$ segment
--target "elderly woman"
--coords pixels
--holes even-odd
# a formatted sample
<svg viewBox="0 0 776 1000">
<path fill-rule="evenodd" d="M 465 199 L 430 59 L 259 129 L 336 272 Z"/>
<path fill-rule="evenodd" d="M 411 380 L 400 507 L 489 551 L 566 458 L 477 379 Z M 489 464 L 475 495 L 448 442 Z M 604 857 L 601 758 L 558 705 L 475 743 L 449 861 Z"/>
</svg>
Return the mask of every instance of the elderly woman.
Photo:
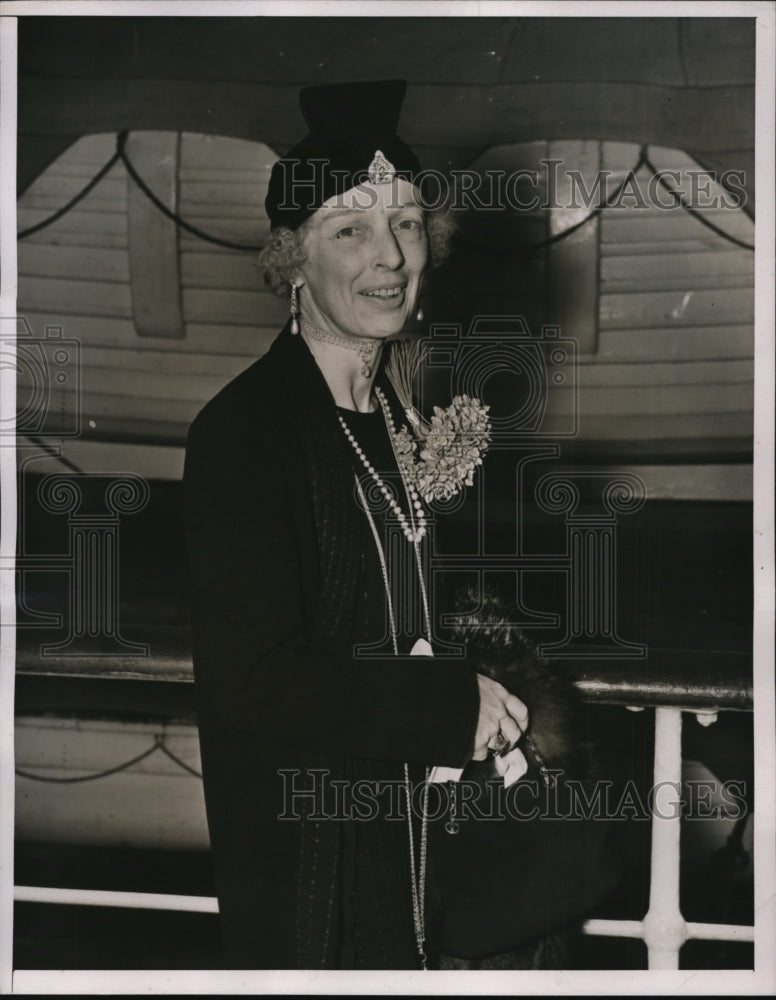
<svg viewBox="0 0 776 1000">
<path fill-rule="evenodd" d="M 463 658 L 433 656 L 423 560 L 429 519 L 420 496 L 399 472 L 396 443 L 406 416 L 381 368 L 388 339 L 400 333 L 415 312 L 424 272 L 445 241 L 444 225 L 424 210 L 412 180 L 420 168 L 412 151 L 395 136 L 405 85 L 386 81 L 303 90 L 300 103 L 311 134 L 274 166 L 266 202 L 273 232 L 262 260 L 274 287 L 289 297 L 291 318 L 266 355 L 226 387 L 199 414 L 190 431 L 184 476 L 194 604 L 194 662 L 206 799 L 227 962 L 241 968 L 419 968 L 429 953 L 427 835 L 424 808 L 406 809 L 405 796 L 421 803 L 429 766 L 462 768 L 471 757 L 482 759 L 495 740 L 514 747 L 527 724 L 527 707 L 497 682 L 472 671 Z M 399 566 L 417 566 L 410 616 L 390 602 Z M 345 791 L 358 787 L 384 790 L 366 819 L 356 817 Z M 397 558 L 387 540 L 389 523 L 397 526 L 410 558 Z M 418 624 L 413 635 L 397 625 L 398 612 Z"/>
</svg>

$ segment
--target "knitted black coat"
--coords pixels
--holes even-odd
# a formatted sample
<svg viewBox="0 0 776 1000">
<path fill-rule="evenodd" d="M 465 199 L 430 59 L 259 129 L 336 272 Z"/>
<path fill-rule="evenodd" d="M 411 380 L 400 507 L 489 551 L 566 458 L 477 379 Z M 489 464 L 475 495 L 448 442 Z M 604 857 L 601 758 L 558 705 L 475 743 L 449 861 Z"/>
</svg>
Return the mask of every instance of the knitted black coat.
<svg viewBox="0 0 776 1000">
<path fill-rule="evenodd" d="M 381 855 L 370 868 L 376 920 L 382 914 L 388 930 L 377 928 L 354 959 L 349 907 L 353 887 L 368 876 L 357 868 L 353 823 L 316 820 L 312 797 L 288 806 L 289 787 L 310 787 L 310 767 L 333 778 L 349 779 L 362 762 L 384 762 L 390 773 L 402 774 L 402 764 L 464 766 L 472 743 L 478 711 L 476 677 L 461 659 L 405 657 L 361 660 L 353 657 L 353 621 L 358 595 L 363 518 L 355 506 L 350 448 L 338 425 L 333 399 L 305 342 L 284 329 L 265 356 L 235 379 L 202 410 L 190 429 L 183 480 L 192 587 L 194 664 L 205 792 L 227 964 L 242 968 L 412 967 L 414 963 L 406 834 L 372 845 Z"/>
</svg>

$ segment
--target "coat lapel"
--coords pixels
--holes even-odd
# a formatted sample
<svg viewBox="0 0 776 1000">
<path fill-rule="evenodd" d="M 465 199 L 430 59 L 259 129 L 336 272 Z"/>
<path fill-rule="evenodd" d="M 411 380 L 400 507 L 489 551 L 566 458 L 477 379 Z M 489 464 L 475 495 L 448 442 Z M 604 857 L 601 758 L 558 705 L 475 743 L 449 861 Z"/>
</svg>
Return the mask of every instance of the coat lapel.
<svg viewBox="0 0 776 1000">
<path fill-rule="evenodd" d="M 318 555 L 316 596 L 310 592 L 313 637 L 338 643 L 349 642 L 352 631 L 360 564 L 358 555 L 360 535 L 354 502 L 352 465 L 347 443 L 338 426 L 335 404 L 324 378 L 305 342 L 286 327 L 274 343 L 272 350 L 277 361 L 293 438 L 297 442 L 298 454 L 287 456 L 293 466 L 294 495 L 301 491 L 299 499 L 304 504 L 311 503 Z M 297 521 L 310 524 L 309 506 L 306 516 Z"/>
</svg>

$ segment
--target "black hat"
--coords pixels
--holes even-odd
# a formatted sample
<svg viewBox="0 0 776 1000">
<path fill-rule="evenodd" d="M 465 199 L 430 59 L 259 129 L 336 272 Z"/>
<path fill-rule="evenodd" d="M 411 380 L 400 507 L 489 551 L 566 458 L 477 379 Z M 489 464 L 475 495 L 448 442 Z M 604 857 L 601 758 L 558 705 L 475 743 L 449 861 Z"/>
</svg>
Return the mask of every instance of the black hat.
<svg viewBox="0 0 776 1000">
<path fill-rule="evenodd" d="M 411 149 L 397 137 L 396 130 L 406 87 L 406 81 L 387 80 L 314 86 L 300 91 L 300 107 L 310 133 L 273 166 L 265 206 L 273 230 L 281 225 L 295 230 L 328 199 L 368 180 L 402 177 L 411 180 L 420 170 L 419 161 Z"/>
</svg>

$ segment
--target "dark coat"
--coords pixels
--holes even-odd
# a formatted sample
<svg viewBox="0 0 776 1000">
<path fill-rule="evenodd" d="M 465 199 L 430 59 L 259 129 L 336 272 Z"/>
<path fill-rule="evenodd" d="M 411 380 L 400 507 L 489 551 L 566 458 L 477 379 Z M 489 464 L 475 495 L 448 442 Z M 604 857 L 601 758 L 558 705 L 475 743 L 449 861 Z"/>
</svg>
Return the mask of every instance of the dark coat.
<svg viewBox="0 0 776 1000">
<path fill-rule="evenodd" d="M 363 517 L 355 508 L 350 447 L 338 427 L 333 399 L 305 342 L 285 329 L 264 357 L 235 379 L 202 410 L 190 429 L 183 480 L 193 593 L 193 651 L 207 811 L 228 963 L 243 968 L 347 967 L 348 896 L 354 880 L 345 860 L 353 844 L 348 825 L 311 821 L 312 802 L 303 803 L 304 820 L 278 819 L 291 778 L 277 773 L 316 766 L 342 778 L 352 776 L 354 761 L 386 762 L 399 775 L 403 764 L 463 766 L 470 751 L 478 712 L 476 677 L 462 660 L 408 657 L 361 660 L 353 657 L 352 638 Z M 375 894 L 376 912 L 407 912 L 395 953 L 373 961 L 407 967 L 402 955 L 411 939 L 411 917 L 406 908 L 409 870 L 406 856 L 387 864 Z"/>
</svg>

